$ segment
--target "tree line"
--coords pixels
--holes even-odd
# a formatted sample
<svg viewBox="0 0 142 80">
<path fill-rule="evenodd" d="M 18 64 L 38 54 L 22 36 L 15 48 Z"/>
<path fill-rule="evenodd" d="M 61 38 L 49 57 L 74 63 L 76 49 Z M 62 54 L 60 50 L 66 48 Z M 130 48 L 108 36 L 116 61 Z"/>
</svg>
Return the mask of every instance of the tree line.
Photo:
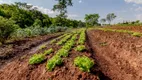
<svg viewBox="0 0 142 80">
<path fill-rule="evenodd" d="M 86 14 L 84 20 L 85 18 L 85 22 L 84 22 L 80 20 L 76 20 L 68 19 L 67 16 L 67 7 L 69 6 L 73 6 L 72 0 L 56 0 L 57 2 L 58 3 L 53 6 L 53 11 L 58 11 L 60 14 L 55 17 L 51 17 L 47 15 L 49 14 L 44 14 L 40 11 L 39 11 L 37 7 L 33 7 L 33 5 L 29 5 L 26 3 L 16 2 L 13 4 L 0 4 L 0 41 L 1 43 L 5 43 L 6 40 L 11 38 L 14 39 L 22 38 L 27 37 L 42 35 L 49 33 L 57 32 L 66 30 L 68 28 L 88 27 L 96 26 L 100 25 L 99 20 L 100 17 L 99 14 Z M 116 16 L 116 15 L 112 13 L 112 14 L 107 15 L 107 18 L 103 21 L 104 23 L 107 19 L 108 20 L 110 24 L 111 22 Z"/>
</svg>

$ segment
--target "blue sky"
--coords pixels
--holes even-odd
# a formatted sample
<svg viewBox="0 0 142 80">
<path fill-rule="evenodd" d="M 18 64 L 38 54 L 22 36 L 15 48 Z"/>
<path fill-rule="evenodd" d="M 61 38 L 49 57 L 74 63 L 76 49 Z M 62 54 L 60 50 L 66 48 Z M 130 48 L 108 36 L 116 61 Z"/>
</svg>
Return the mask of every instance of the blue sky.
<svg viewBox="0 0 142 80">
<path fill-rule="evenodd" d="M 129 21 L 140 20 L 142 21 L 142 0 L 73 0 L 73 5 L 72 7 L 68 7 L 68 16 L 69 16 L 68 18 L 80 20 L 84 20 L 85 13 L 86 14 L 97 13 L 101 16 L 100 19 L 103 18 L 105 18 L 108 13 L 112 13 L 112 12 L 116 14 L 117 16 L 117 17 L 114 21 L 113 23 L 127 21 L 125 20 Z M 57 14 L 59 13 L 55 12 L 54 12 L 51 10 L 53 6 L 56 2 L 55 0 L 0 0 L 0 3 L 8 3 L 21 2 L 25 2 L 29 4 L 31 4 L 39 8 L 39 10 L 43 12 L 44 13 L 48 14 L 48 15 L 53 17 Z"/>
</svg>

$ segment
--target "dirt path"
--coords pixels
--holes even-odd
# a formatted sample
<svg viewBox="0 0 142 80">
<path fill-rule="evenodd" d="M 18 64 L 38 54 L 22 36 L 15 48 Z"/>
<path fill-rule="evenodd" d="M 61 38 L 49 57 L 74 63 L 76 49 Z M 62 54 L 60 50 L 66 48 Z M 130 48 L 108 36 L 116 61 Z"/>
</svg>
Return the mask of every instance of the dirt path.
<svg viewBox="0 0 142 80">
<path fill-rule="evenodd" d="M 142 43 L 142 38 L 133 37 L 129 35 L 121 33 L 110 32 L 106 32 L 97 30 L 92 30 L 87 32 L 89 40 L 94 52 L 95 52 L 95 58 L 97 61 L 103 73 L 108 76 L 113 80 L 142 80 L 142 53 L 142 46 L 141 41 Z"/>
</svg>

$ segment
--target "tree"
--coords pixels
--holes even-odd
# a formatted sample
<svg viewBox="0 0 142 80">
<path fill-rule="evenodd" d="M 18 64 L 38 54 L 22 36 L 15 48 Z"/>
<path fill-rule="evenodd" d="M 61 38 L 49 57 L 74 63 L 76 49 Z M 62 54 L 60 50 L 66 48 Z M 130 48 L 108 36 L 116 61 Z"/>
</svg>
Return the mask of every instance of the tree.
<svg viewBox="0 0 142 80">
<path fill-rule="evenodd" d="M 106 19 L 104 18 L 99 21 L 103 24 L 106 22 Z"/>
<path fill-rule="evenodd" d="M 98 20 L 100 16 L 98 15 L 100 14 L 86 14 L 85 16 L 86 26 L 91 27 L 95 25 L 98 25 Z"/>
<path fill-rule="evenodd" d="M 67 16 L 66 17 L 67 10 L 67 6 L 72 6 L 72 0 L 55 0 L 59 2 L 53 6 L 53 11 L 54 11 L 58 10 L 57 11 L 61 13 L 57 16 L 63 17 L 61 18 L 66 18 Z"/>
<path fill-rule="evenodd" d="M 57 15 L 56 19 L 58 19 L 54 21 L 57 22 L 58 22 L 60 23 L 56 25 L 63 26 L 64 26 L 63 23 L 64 23 L 64 19 L 67 18 L 66 12 L 67 14 L 67 8 L 68 6 L 72 6 L 72 0 L 55 0 L 59 2 L 53 6 L 53 11 L 57 11 L 61 14 Z"/>
<path fill-rule="evenodd" d="M 6 42 L 4 41 L 7 40 L 14 31 L 18 28 L 19 28 L 18 25 L 17 26 L 13 20 L 6 19 L 0 16 L 0 41 L 2 44 Z"/>
<path fill-rule="evenodd" d="M 113 13 L 109 13 L 106 18 L 106 20 L 107 20 L 110 25 L 111 23 L 117 16 Z"/>
</svg>

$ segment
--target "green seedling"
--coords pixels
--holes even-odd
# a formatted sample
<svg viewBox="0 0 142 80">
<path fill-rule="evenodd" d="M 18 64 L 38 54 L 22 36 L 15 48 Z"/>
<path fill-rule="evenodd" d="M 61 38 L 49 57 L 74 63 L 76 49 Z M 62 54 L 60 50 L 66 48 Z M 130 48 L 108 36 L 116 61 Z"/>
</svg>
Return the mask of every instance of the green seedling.
<svg viewBox="0 0 142 80">
<path fill-rule="evenodd" d="M 47 50 L 44 51 L 44 55 L 48 55 L 52 53 L 53 51 L 52 47 L 51 49 Z"/>
<path fill-rule="evenodd" d="M 79 56 L 81 57 L 77 57 L 74 59 L 74 63 L 78 68 L 79 66 L 79 69 L 86 72 L 90 72 L 90 70 L 93 66 L 94 65 L 94 61 L 89 58 L 85 56 Z"/>
<path fill-rule="evenodd" d="M 42 54 L 34 54 L 29 60 L 29 64 L 38 64 L 45 60 L 45 56 Z"/>
<path fill-rule="evenodd" d="M 85 50 L 86 49 L 84 45 L 79 45 L 74 49 L 77 51 L 81 52 Z"/>
</svg>

